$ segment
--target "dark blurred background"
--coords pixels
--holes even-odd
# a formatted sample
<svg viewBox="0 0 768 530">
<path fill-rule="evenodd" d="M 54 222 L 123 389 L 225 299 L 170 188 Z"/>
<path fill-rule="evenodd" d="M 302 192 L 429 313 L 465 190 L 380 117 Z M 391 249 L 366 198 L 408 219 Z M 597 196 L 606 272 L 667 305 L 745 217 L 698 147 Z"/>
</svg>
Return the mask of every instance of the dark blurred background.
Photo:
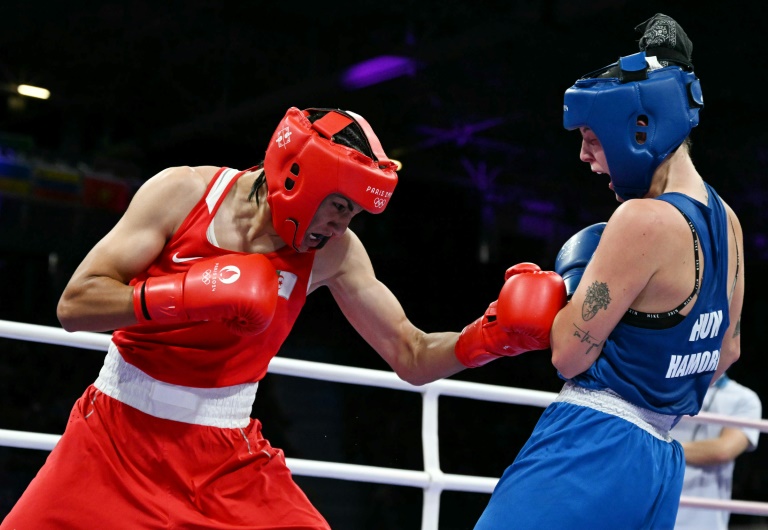
<svg viewBox="0 0 768 530">
<path fill-rule="evenodd" d="M 505 268 L 522 260 L 552 268 L 559 247 L 579 228 L 608 218 L 617 205 L 604 177 L 594 175 L 578 160 L 579 136 L 561 128 L 562 93 L 578 76 L 638 50 L 634 26 L 660 11 L 677 19 L 694 43 L 693 60 L 706 99 L 700 126 L 693 131 L 693 159 L 702 175 L 739 214 L 745 231 L 744 261 L 748 279 L 742 330 L 743 356 L 728 373 L 768 402 L 767 364 L 759 344 L 767 342 L 765 273 L 768 268 L 768 197 L 762 178 L 768 167 L 768 104 L 761 88 L 766 51 L 760 1 L 706 7 L 701 2 L 431 1 L 328 3 L 177 1 L 104 1 L 87 3 L 6 0 L 0 22 L 0 319 L 56 326 L 55 306 L 68 278 L 90 248 L 115 224 L 139 184 L 163 168 L 176 165 L 219 165 L 245 169 L 260 162 L 273 129 L 288 107 L 339 107 L 360 113 L 370 121 L 389 155 L 403 162 L 399 185 L 385 214 L 357 216 L 352 226 L 366 244 L 379 277 L 397 295 L 411 320 L 424 331 L 458 330 L 481 314 L 500 289 Z M 253 413 L 264 421 L 266 437 L 293 457 L 413 469 L 422 469 L 419 395 L 269 375 L 260 386 Z M 0 338 L 0 428 L 61 434 L 72 404 L 97 375 L 104 354 Z M 529 435 L 542 409 L 441 398 L 441 461 L 444 472 L 499 477 Z M 419 529 L 422 491 L 418 489 L 296 477 L 335 529 Z M 355 334 L 325 290 L 311 296 L 281 356 L 386 370 L 386 364 Z M 535 352 L 456 375 L 456 379 L 553 391 L 561 386 L 546 352 Z M 0 448 L 0 517 L 8 511 L 48 455 L 42 451 Z M 761 447 L 737 460 L 734 499 L 768 500 L 768 449 Z M 488 500 L 488 495 L 446 492 L 442 496 L 441 529 L 470 529 Z M 51 94 L 47 101 L 17 95 L 19 83 L 45 87 Z M 764 525 L 765 518 L 733 515 L 732 527 Z"/>
</svg>

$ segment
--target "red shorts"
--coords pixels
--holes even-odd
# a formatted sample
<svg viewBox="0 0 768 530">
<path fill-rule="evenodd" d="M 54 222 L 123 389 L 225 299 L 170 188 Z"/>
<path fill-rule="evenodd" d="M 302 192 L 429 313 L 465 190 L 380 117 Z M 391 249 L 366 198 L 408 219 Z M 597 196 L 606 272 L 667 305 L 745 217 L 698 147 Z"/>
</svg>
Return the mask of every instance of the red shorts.
<svg viewBox="0 0 768 530">
<path fill-rule="evenodd" d="M 90 386 L 74 406 L 65 433 L 23 495 L 0 526 L 2 530 L 135 529 L 294 529 L 330 529 L 329 525 L 294 482 L 281 450 L 272 447 L 262 435 L 260 422 L 254 419 L 243 429 L 228 429 L 191 424 L 156 418 L 113 399 Z"/>
</svg>

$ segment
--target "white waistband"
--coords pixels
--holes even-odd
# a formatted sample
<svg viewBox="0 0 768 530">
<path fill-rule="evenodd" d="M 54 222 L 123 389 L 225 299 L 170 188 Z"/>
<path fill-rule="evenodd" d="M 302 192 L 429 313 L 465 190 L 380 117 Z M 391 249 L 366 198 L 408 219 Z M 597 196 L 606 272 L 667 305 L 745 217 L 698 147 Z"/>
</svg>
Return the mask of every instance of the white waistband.
<svg viewBox="0 0 768 530">
<path fill-rule="evenodd" d="M 672 440 L 669 432 L 676 423 L 678 416 L 662 414 L 640 407 L 629 402 L 610 389 L 602 390 L 595 390 L 582 387 L 568 381 L 554 401 L 559 402 L 564 402 L 591 408 L 607 414 L 619 417 L 634 424 L 659 439 L 668 442 Z"/>
<path fill-rule="evenodd" d="M 242 428 L 249 424 L 253 403 L 255 399 L 258 383 L 252 383 L 216 388 L 198 388 L 175 385 L 156 380 L 124 360 L 115 346 L 111 341 L 107 355 L 94 386 L 103 393 L 123 403 L 155 417 L 193 424 L 224 428 Z"/>
</svg>

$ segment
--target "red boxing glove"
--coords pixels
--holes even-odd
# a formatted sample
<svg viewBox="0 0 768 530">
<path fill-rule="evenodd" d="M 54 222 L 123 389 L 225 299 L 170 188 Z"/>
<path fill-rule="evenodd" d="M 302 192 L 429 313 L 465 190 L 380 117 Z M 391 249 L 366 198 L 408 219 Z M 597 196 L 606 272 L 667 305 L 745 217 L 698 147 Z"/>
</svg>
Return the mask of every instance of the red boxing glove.
<svg viewBox="0 0 768 530">
<path fill-rule="evenodd" d="M 218 321 L 227 325 L 232 332 L 239 335 L 254 335 L 263 332 L 271 322 L 276 309 L 278 294 L 278 274 L 271 262 L 262 254 L 231 254 L 199 261 L 192 265 L 187 272 L 157 277 L 150 277 L 134 286 L 133 298 L 135 315 L 140 323 L 154 322 L 159 324 L 180 323 L 192 321 Z"/>
<path fill-rule="evenodd" d="M 497 318 L 499 326 L 510 334 L 524 336 L 535 339 L 538 345 L 535 349 L 547 349 L 550 345 L 550 332 L 556 315 L 565 306 L 567 299 L 565 284 L 561 276 L 555 272 L 528 269 L 520 270 L 515 266 L 507 271 L 507 279 L 499 295 L 497 310 Z"/>
<path fill-rule="evenodd" d="M 539 266 L 533 263 L 529 262 L 523 262 L 513 266 L 509 268 L 505 271 L 505 282 L 514 275 L 522 273 L 533 272 L 542 272 Z"/>
<path fill-rule="evenodd" d="M 460 362 L 468 367 L 478 367 L 502 356 L 514 356 L 529 351 L 544 349 L 550 346 L 549 335 L 555 316 L 566 303 L 565 289 L 562 278 L 556 273 L 548 271 L 541 271 L 537 265 L 530 263 L 521 263 L 508 269 L 505 275 L 506 281 L 498 300 L 490 305 L 483 316 L 463 329 L 455 347 L 455 353 Z"/>
</svg>

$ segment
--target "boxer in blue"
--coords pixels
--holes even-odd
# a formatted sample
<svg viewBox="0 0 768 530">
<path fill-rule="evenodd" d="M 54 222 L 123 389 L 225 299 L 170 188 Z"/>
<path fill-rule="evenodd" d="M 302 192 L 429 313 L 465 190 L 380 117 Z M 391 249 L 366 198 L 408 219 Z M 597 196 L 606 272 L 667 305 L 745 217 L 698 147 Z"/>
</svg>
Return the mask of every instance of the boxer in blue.
<svg viewBox="0 0 768 530">
<path fill-rule="evenodd" d="M 701 177 L 691 159 L 689 133 L 698 123 L 703 94 L 691 62 L 691 42 L 677 21 L 659 13 L 636 28 L 641 34 L 640 51 L 583 77 L 564 93 L 564 127 L 581 132 L 581 160 L 589 164 L 592 172 L 609 177 L 609 187 L 621 203 L 607 222 L 591 226 L 571 237 L 558 255 L 555 269 L 564 277 L 570 300 L 555 318 L 551 337 L 552 361 L 565 385 L 557 398 L 544 412 L 533 433 L 500 480 L 475 529 L 673 529 L 681 492 L 685 464 L 682 446 L 668 435 L 680 416 L 698 414 L 708 387 L 740 356 L 740 319 L 744 292 L 743 233 L 736 214 Z"/>
</svg>

